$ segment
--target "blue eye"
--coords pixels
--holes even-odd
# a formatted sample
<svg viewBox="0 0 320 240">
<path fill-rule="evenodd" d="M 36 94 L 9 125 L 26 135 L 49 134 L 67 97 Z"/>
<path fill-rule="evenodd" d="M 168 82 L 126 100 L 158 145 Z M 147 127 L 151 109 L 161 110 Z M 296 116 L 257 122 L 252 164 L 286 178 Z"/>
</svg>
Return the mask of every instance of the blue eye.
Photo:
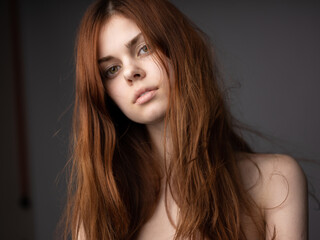
<svg viewBox="0 0 320 240">
<path fill-rule="evenodd" d="M 108 68 L 103 75 L 104 75 L 104 77 L 108 78 L 112 78 L 116 75 L 120 68 L 120 66 L 113 66 L 109 68 Z"/>
<path fill-rule="evenodd" d="M 138 53 L 138 55 L 143 55 L 148 53 L 149 51 L 149 47 L 146 45 L 145 45 L 141 48 L 140 49 Z"/>
</svg>

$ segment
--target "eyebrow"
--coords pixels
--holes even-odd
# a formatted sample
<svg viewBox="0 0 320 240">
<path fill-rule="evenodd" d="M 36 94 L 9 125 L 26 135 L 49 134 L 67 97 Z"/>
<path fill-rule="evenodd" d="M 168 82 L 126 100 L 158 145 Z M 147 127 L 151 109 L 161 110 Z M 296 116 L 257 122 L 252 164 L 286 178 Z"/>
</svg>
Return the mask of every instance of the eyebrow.
<svg viewBox="0 0 320 240">
<path fill-rule="evenodd" d="M 142 37 L 142 33 L 141 32 L 138 34 L 132 39 L 127 43 L 125 45 L 128 49 L 135 45 L 140 39 Z M 108 61 L 114 57 L 110 56 L 105 56 L 107 57 L 103 57 L 98 60 L 99 65 L 102 62 Z"/>
</svg>

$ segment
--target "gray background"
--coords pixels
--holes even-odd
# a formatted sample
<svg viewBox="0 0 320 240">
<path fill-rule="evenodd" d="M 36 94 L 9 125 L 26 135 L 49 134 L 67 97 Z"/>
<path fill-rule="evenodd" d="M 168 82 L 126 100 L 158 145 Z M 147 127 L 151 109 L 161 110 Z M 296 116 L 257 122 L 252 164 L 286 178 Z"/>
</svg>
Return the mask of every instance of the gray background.
<svg viewBox="0 0 320 240">
<path fill-rule="evenodd" d="M 320 1 L 204 1 L 175 1 L 173 2 L 210 36 L 215 47 L 227 85 L 230 89 L 230 103 L 232 111 L 237 118 L 268 136 L 272 136 L 271 143 L 247 134 L 248 139 L 258 151 L 287 153 L 297 158 L 306 158 L 315 162 L 300 161 L 313 187 L 319 194 L 320 134 L 320 94 Z M 12 43 L 8 7 L 9 0 L 2 0 L 1 5 L 1 75 L 0 102 L 1 106 L 0 183 L 0 239 L 52 239 L 64 204 L 65 194 L 65 181 L 63 168 L 68 158 L 68 139 L 71 119 L 74 77 L 73 47 L 78 24 L 85 9 L 91 1 L 87 0 L 50 0 L 42 1 L 20 0 L 19 7 L 23 69 L 24 75 L 28 153 L 31 187 L 32 209 L 22 210 L 18 204 L 19 192 L 18 175 L 15 100 L 12 81 L 14 69 L 12 62 Z M 314 200 L 310 199 L 310 239 L 320 239 L 319 225 L 320 213 Z"/>
</svg>

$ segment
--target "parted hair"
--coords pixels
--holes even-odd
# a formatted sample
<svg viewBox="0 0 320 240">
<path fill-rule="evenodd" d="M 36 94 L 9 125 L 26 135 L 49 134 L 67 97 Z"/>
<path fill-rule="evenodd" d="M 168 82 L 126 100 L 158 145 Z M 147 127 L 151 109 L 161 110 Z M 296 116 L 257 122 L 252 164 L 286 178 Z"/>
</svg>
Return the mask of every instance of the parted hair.
<svg viewBox="0 0 320 240">
<path fill-rule="evenodd" d="M 65 238 L 78 239 L 80 226 L 87 239 L 96 240 L 135 239 L 141 228 L 152 215 L 159 200 L 161 181 L 165 176 L 165 186 L 171 193 L 179 208 L 179 213 L 174 239 L 210 239 L 231 240 L 246 239 L 241 218 L 243 214 L 252 219 L 262 240 L 265 236 L 265 224 L 261 211 L 242 184 L 237 162 L 239 152 L 253 153 L 253 151 L 243 138 L 228 108 L 225 93 L 215 58 L 215 53 L 206 35 L 172 4 L 166 0 L 101 0 L 93 3 L 86 12 L 80 25 L 76 47 L 76 89 L 73 122 L 73 135 L 70 179 L 68 193 L 68 203 L 65 217 L 66 221 Z M 98 38 L 102 26 L 112 14 L 120 14 L 134 21 L 140 29 L 147 42 L 162 65 L 166 68 L 166 62 L 170 61 L 174 74 L 174 80 L 169 91 L 169 99 L 165 119 L 165 129 L 169 129 L 172 151 L 170 158 L 163 171 L 159 163 L 160 157 L 154 150 L 145 126 L 131 121 L 122 113 L 106 93 L 98 63 Z M 164 152 L 168 144 L 164 142 Z"/>
</svg>

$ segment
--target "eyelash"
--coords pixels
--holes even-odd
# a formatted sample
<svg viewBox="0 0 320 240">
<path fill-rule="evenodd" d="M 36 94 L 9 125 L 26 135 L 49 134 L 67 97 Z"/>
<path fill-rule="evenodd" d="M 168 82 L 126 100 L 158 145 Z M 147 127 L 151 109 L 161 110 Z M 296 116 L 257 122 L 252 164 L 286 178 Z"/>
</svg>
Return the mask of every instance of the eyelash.
<svg viewBox="0 0 320 240">
<path fill-rule="evenodd" d="M 102 77 L 106 79 L 110 79 L 114 78 L 118 71 L 119 71 L 120 67 L 119 65 L 114 65 L 109 67 L 104 71 L 102 73 Z M 139 58 L 141 55 L 145 55 L 149 54 L 150 50 L 149 46 L 146 44 L 144 44 L 139 50 L 137 55 L 138 55 Z M 110 71 L 115 68 L 117 69 L 116 72 L 110 75 Z M 143 51 L 143 53 L 140 52 Z"/>
<path fill-rule="evenodd" d="M 150 52 L 148 51 L 150 50 L 148 45 L 146 44 L 145 44 L 139 49 L 138 54 L 142 55 L 140 54 L 141 50 L 145 49 L 147 50 L 143 52 L 145 53 L 141 54 L 144 55 Z"/>
</svg>

